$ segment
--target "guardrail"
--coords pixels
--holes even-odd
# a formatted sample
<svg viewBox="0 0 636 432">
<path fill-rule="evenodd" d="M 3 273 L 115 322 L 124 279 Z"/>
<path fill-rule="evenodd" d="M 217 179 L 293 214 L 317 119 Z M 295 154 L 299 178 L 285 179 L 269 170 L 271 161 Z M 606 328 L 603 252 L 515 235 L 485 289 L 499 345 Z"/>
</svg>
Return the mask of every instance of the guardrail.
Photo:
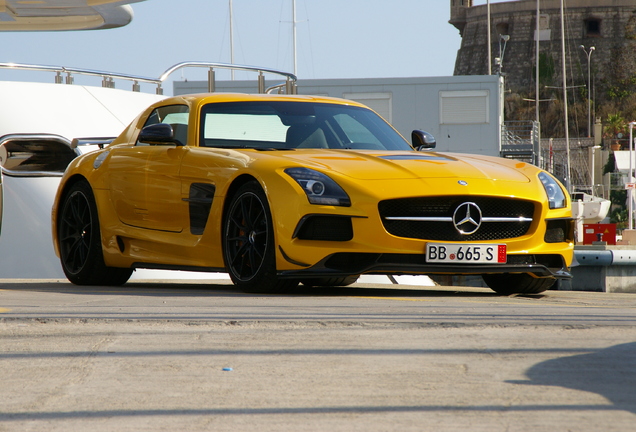
<svg viewBox="0 0 636 432">
<path fill-rule="evenodd" d="M 579 266 L 593 266 L 636 265 L 636 250 L 588 250 L 584 251 L 580 250 L 575 250 L 574 255 Z"/>
<path fill-rule="evenodd" d="M 208 62 L 190 61 L 176 64 L 167 69 L 159 78 L 154 78 L 120 73 L 70 67 L 13 63 L 0 63 L 0 68 L 6 69 L 54 72 L 55 76 L 54 82 L 58 84 L 74 84 L 74 75 L 96 76 L 102 78 L 102 87 L 115 88 L 115 79 L 123 80 L 132 82 L 132 91 L 140 92 L 140 83 L 148 83 L 156 85 L 156 94 L 163 95 L 163 84 L 175 71 L 186 68 L 208 68 L 208 92 L 215 92 L 215 69 L 223 69 L 241 71 L 249 71 L 258 73 L 258 93 L 268 93 L 275 90 L 280 92 L 284 89 L 286 94 L 297 94 L 297 78 L 294 74 L 278 70 L 253 66 Z M 265 88 L 265 74 L 279 75 L 285 78 L 285 82 Z"/>
</svg>

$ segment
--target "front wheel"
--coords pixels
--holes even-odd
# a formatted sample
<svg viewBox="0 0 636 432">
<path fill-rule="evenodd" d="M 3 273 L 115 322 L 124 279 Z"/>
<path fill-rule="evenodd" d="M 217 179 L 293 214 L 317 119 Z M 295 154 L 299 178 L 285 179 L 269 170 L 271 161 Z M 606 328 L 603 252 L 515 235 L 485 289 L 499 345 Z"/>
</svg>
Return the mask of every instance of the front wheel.
<svg viewBox="0 0 636 432">
<path fill-rule="evenodd" d="M 317 278 L 300 279 L 302 284 L 308 287 L 343 287 L 348 286 L 354 283 L 358 280 L 359 276 L 357 275 L 351 275 L 353 276 L 339 277 Z"/>
<path fill-rule="evenodd" d="M 482 277 L 485 283 L 494 291 L 501 295 L 522 294 L 537 294 L 547 290 L 557 281 L 553 278 L 536 278 L 526 274 L 484 274 Z"/>
<path fill-rule="evenodd" d="M 233 283 L 246 292 L 278 292 L 292 288 L 297 285 L 297 281 L 279 279 L 276 274 L 275 245 L 273 227 L 269 205 L 265 193 L 257 182 L 253 181 L 242 185 L 230 201 L 224 220 L 223 233 L 223 250 L 227 269 Z"/>
<path fill-rule="evenodd" d="M 58 224 L 58 239 L 61 263 L 66 277 L 73 283 L 77 285 L 123 285 L 130 277 L 133 269 L 108 267 L 104 263 L 101 241 L 101 236 L 95 199 L 91 188 L 87 181 L 78 181 L 66 193 L 61 203 Z"/>
</svg>

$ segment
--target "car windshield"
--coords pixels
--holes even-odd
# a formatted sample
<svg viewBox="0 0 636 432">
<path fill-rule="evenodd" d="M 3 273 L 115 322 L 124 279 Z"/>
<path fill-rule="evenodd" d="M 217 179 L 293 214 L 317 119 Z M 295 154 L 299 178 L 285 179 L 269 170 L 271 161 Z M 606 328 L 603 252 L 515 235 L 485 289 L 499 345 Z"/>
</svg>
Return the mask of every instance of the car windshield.
<svg viewBox="0 0 636 432">
<path fill-rule="evenodd" d="M 359 107 L 334 104 L 278 101 L 252 101 L 246 102 L 212 103 L 203 107 L 201 113 L 201 128 L 200 145 L 205 147 L 271 149 L 277 150 L 311 148 L 375 150 L 413 150 L 402 136 L 371 110 Z"/>
</svg>

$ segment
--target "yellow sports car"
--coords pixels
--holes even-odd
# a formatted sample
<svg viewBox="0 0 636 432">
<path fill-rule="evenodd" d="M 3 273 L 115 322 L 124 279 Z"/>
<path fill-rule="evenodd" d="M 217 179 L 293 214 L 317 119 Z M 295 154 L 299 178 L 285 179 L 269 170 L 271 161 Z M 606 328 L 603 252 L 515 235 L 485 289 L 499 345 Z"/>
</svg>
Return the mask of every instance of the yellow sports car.
<svg viewBox="0 0 636 432">
<path fill-rule="evenodd" d="M 79 157 L 69 165 L 60 184 L 52 211 L 54 244 L 68 280 L 78 285 L 124 284 L 136 268 L 227 272 L 236 285 L 249 292 L 280 291 L 298 284 L 340 286 L 354 282 L 360 274 L 477 274 L 497 293 L 536 293 L 546 290 L 559 278 L 568 278 L 573 252 L 573 223 L 568 195 L 555 177 L 528 163 L 485 156 L 433 153 L 434 138 L 422 130 L 412 132 L 413 147 L 378 115 L 361 104 L 341 99 L 286 95 L 207 94 L 168 98 L 149 107 L 110 145 Z"/>
</svg>

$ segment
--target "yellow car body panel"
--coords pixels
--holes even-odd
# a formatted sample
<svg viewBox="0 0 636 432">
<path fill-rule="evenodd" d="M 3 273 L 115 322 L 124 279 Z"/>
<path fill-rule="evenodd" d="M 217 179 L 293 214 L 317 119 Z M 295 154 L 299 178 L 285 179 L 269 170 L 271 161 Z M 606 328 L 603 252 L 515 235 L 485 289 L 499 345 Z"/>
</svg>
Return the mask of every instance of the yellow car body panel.
<svg viewBox="0 0 636 432">
<path fill-rule="evenodd" d="M 556 266 L 565 273 L 572 261 L 573 247 L 570 201 L 565 192 L 561 208 L 549 208 L 545 189 L 538 177 L 542 170 L 532 165 L 517 161 L 492 157 L 415 151 L 406 145 L 397 150 L 376 148 L 377 144 L 364 144 L 362 149 L 302 148 L 233 148 L 203 146 L 204 130 L 202 112 L 212 105 L 233 107 L 232 103 L 282 102 L 366 109 L 363 105 L 347 100 L 304 96 L 217 94 L 176 97 L 156 103 L 139 116 L 112 144 L 101 150 L 81 156 L 70 164 L 61 182 L 52 216 L 55 249 L 61 255 L 60 224 L 69 190 L 79 180 L 89 183 L 96 203 L 104 265 L 109 268 L 130 268 L 141 267 L 227 271 L 229 255 L 223 253 L 228 209 L 239 188 L 247 181 L 257 182 L 264 193 L 271 216 L 275 273 L 283 279 L 336 275 L 343 276 L 348 271 L 324 267 L 325 260 L 338 255 L 364 261 L 359 267 L 350 267 L 351 275 L 367 272 L 405 273 L 410 274 L 445 273 L 445 267 L 409 265 L 402 268 L 396 262 L 383 267 L 364 257 L 402 255 L 412 260 L 425 254 L 427 243 L 460 244 L 505 244 L 509 256 L 557 256 L 561 262 L 548 272 L 538 272 L 531 263 L 525 263 L 533 277 L 558 277 Z M 523 234 L 509 238 L 490 240 L 436 240 L 392 234 L 378 209 L 381 202 L 435 197 L 469 203 L 476 197 L 528 202 L 533 206 L 531 221 Z M 348 195 L 350 205 L 310 204 L 306 190 L 285 170 L 301 168 L 327 176 Z M 185 145 L 139 143 L 140 130 L 165 108 L 188 125 Z M 321 239 L 319 234 L 299 235 L 303 219 L 325 222 L 349 220 L 353 233 L 350 239 Z M 562 241 L 546 242 L 548 220 L 564 221 Z M 479 264 L 448 268 L 450 273 L 480 274 Z M 510 273 L 524 273 L 520 267 L 510 267 Z M 487 272 L 499 272 L 490 265 Z"/>
</svg>

